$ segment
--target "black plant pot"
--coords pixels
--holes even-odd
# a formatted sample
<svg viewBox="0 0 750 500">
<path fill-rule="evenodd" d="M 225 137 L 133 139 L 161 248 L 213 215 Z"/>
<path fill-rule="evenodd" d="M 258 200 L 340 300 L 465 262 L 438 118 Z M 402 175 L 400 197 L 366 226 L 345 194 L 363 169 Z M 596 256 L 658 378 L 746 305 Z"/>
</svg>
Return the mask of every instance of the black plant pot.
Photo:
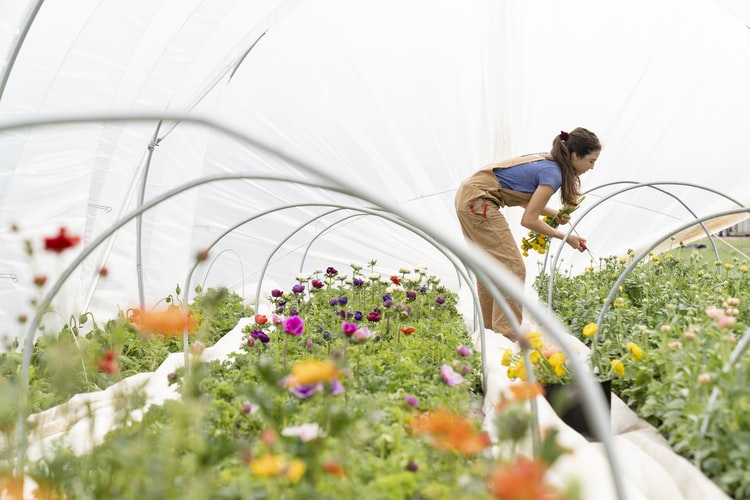
<svg viewBox="0 0 750 500">
<path fill-rule="evenodd" d="M 566 384 L 564 385 L 544 385 L 545 397 L 560 418 L 568 425 L 590 441 L 597 441 L 593 436 L 593 426 L 590 426 L 585 413 L 582 392 L 578 384 Z M 611 410 L 611 379 L 597 381 L 600 387 L 607 403 L 608 410 Z M 609 412 L 607 420 L 609 421 Z"/>
</svg>

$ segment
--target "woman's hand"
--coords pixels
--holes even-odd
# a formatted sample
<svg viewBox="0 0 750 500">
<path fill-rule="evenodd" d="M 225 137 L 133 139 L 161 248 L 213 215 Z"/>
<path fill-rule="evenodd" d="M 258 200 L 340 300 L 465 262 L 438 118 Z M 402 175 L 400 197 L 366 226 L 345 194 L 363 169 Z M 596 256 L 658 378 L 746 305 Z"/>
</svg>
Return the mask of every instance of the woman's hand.
<svg viewBox="0 0 750 500">
<path fill-rule="evenodd" d="M 566 242 L 573 248 L 579 251 L 579 252 L 583 252 L 587 250 L 586 239 L 574 234 L 570 234 Z"/>
<path fill-rule="evenodd" d="M 564 225 L 570 222 L 571 218 L 570 214 L 563 214 L 563 216 L 561 216 L 555 215 L 555 221 L 556 221 L 558 225 Z"/>
</svg>

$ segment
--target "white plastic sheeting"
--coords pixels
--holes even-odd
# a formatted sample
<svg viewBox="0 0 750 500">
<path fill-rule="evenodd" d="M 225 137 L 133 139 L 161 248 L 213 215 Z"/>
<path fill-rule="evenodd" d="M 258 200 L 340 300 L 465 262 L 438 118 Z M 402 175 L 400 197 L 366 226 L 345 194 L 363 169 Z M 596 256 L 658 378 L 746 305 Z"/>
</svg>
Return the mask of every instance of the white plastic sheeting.
<svg viewBox="0 0 750 500">
<path fill-rule="evenodd" d="M 377 271 L 425 265 L 452 287 L 458 284 L 452 263 L 428 242 L 382 217 L 360 212 L 380 204 L 303 183 L 325 183 L 325 179 L 254 145 L 197 121 L 173 119 L 191 116 L 214 123 L 306 162 L 404 213 L 440 238 L 462 239 L 452 208 L 454 189 L 464 177 L 491 160 L 547 149 L 558 131 L 584 125 L 599 134 L 604 146 L 597 168 L 583 177 L 584 190 L 616 182 L 688 182 L 725 194 L 729 199 L 685 185 L 664 186 L 674 197 L 647 187 L 621 194 L 594 210 L 577 226 L 596 258 L 645 245 L 694 217 L 678 199 L 699 216 L 748 203 L 745 150 L 750 131 L 750 10 L 745 2 L 707 0 L 611 3 L 577 0 L 558 2 L 424 0 L 367 2 L 346 0 L 294 1 L 166 0 L 20 1 L 0 1 L 0 213 L 0 336 L 24 335 L 18 314 L 30 314 L 34 274 L 45 273 L 53 279 L 73 258 L 75 251 L 58 258 L 37 254 L 30 266 L 22 250 L 22 238 L 39 242 L 63 226 L 89 244 L 137 208 L 145 176 L 144 202 L 196 179 L 225 174 L 287 179 L 292 182 L 255 179 L 210 182 L 189 190 L 143 213 L 141 259 L 145 305 L 152 305 L 184 283 L 196 253 L 231 228 L 193 278 L 193 283 L 228 286 L 252 300 L 261 277 L 265 294 L 273 287 L 288 288 L 298 272 L 334 266 L 341 271 L 377 258 Z M 64 285 L 45 323 L 89 310 L 102 319 L 139 304 L 137 226 L 133 219 L 97 248 Z M 563 250 L 563 266 L 586 266 L 591 256 Z M 84 122 L 41 125 L 46 119 L 91 118 Z M 623 186 L 616 185 L 591 192 L 589 202 Z M 535 258 L 529 257 L 529 280 L 534 276 Z M 97 278 L 101 265 L 110 271 L 106 279 Z M 149 118 L 136 121 L 113 119 L 134 116 Z"/>
</svg>

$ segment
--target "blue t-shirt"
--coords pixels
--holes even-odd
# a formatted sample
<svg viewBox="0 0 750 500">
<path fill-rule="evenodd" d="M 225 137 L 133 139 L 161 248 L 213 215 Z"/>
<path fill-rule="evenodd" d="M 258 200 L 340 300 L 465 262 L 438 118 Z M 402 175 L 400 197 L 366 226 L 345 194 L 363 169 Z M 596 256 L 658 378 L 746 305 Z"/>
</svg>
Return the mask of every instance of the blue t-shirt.
<svg viewBox="0 0 750 500">
<path fill-rule="evenodd" d="M 539 185 L 548 185 L 552 187 L 555 192 L 559 189 L 562 183 L 562 175 L 558 164 L 550 160 L 544 159 L 510 167 L 494 169 L 493 171 L 498 181 L 502 187 L 516 191 L 526 193 L 533 193 Z"/>
</svg>

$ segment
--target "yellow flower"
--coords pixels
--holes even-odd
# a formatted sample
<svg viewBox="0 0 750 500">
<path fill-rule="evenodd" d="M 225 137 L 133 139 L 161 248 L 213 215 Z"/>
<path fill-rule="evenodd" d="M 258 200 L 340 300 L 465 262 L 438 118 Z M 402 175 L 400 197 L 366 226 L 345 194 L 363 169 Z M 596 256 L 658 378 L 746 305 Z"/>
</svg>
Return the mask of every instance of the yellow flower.
<svg viewBox="0 0 750 500">
<path fill-rule="evenodd" d="M 502 366 L 506 366 L 506 367 L 510 366 L 511 361 L 513 353 L 510 349 L 505 349 L 501 362 Z"/>
<path fill-rule="evenodd" d="M 286 466 L 284 459 L 280 456 L 270 455 L 266 455 L 258 459 L 252 460 L 249 465 L 253 474 L 263 477 L 272 477 L 277 476 L 283 472 Z"/>
<path fill-rule="evenodd" d="M 532 349 L 541 349 L 543 346 L 543 342 L 541 336 L 541 332 L 534 331 L 534 332 L 525 333 L 525 337 L 529 342 Z"/>
<path fill-rule="evenodd" d="M 566 375 L 567 371 L 564 366 L 560 365 L 557 365 L 553 367 L 554 369 L 555 375 L 559 377 L 564 377 L 562 376 Z"/>
<path fill-rule="evenodd" d="M 537 350 L 533 350 L 529 355 L 531 362 L 535 364 L 539 362 L 541 357 L 541 353 Z"/>
<path fill-rule="evenodd" d="M 730 270 L 734 268 L 733 264 L 729 263 L 727 263 L 724 265 L 725 269 Z"/>
<path fill-rule="evenodd" d="M 612 365 L 614 375 L 619 377 L 623 375 L 624 373 L 624 366 L 623 364 L 620 360 L 615 359 L 611 360 L 611 367 Z"/>
<path fill-rule="evenodd" d="M 518 370 L 517 365 L 513 365 L 508 367 L 507 374 L 510 379 L 514 379 L 518 377 Z"/>
<path fill-rule="evenodd" d="M 295 363 L 292 368 L 291 373 L 284 383 L 285 387 L 295 387 L 299 385 L 309 385 L 332 380 L 340 377 L 341 375 L 333 360 L 328 359 L 323 361 L 311 360 Z"/>
<path fill-rule="evenodd" d="M 549 356 L 548 361 L 551 366 L 556 367 L 562 367 L 566 360 L 564 353 L 560 352 L 555 352 Z"/>
<path fill-rule="evenodd" d="M 598 327 L 596 323 L 588 323 L 583 327 L 582 334 L 586 337 L 591 337 L 595 335 L 598 331 Z"/>
<path fill-rule="evenodd" d="M 740 271 L 743 272 L 743 273 L 748 271 L 748 267 L 744 265 L 740 267 Z"/>
<path fill-rule="evenodd" d="M 626 346 L 628 350 L 632 353 L 634 359 L 637 360 L 641 359 L 643 355 L 643 350 L 636 344 L 632 342 L 628 342 Z"/>
<path fill-rule="evenodd" d="M 306 469 L 306 463 L 298 459 L 293 459 L 288 465 L 286 472 L 287 479 L 292 483 L 297 483 L 301 478 L 304 474 Z"/>
</svg>

